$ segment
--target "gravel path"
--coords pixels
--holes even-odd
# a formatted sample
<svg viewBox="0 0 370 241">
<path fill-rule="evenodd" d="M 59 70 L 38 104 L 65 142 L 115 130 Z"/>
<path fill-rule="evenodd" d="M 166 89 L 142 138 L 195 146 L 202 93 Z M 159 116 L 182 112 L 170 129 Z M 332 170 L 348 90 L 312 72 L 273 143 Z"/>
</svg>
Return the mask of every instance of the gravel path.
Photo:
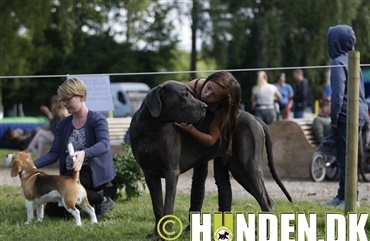
<svg viewBox="0 0 370 241">
<path fill-rule="evenodd" d="M 338 181 L 324 182 L 314 182 L 310 180 L 282 180 L 285 186 L 291 195 L 293 199 L 299 201 L 303 200 L 310 201 L 325 201 L 331 199 L 336 193 L 338 186 Z M 20 186 L 20 181 L 18 177 L 12 178 L 10 176 L 10 168 L 2 166 L 0 166 L 0 186 Z M 190 194 L 192 171 L 190 170 L 180 176 L 178 187 L 178 193 L 186 194 Z M 266 188 L 270 196 L 274 199 L 285 199 L 284 195 L 273 179 L 267 178 L 265 180 Z M 370 183 L 360 182 L 358 186 L 360 195 L 359 199 L 362 204 L 370 205 Z M 242 198 L 253 199 L 253 197 L 246 191 L 232 178 L 231 180 L 233 195 L 236 198 Z M 214 182 L 212 168 L 210 168 L 208 177 L 206 183 L 206 194 L 210 194 L 214 195 L 217 194 L 217 187 Z M 55 169 L 44 169 L 42 170 L 50 174 L 57 174 L 59 170 Z"/>
<path fill-rule="evenodd" d="M 308 179 L 306 180 L 288 180 L 286 179 L 282 181 L 292 197 L 293 201 L 326 201 L 332 198 L 336 194 L 338 187 L 338 181 L 314 182 Z M 265 178 L 265 184 L 268 194 L 274 199 L 286 199 L 284 194 L 272 178 Z M 192 171 L 188 171 L 180 176 L 179 183 L 177 188 L 179 193 L 190 194 L 191 179 Z M 358 186 L 359 192 L 360 194 L 359 199 L 362 204 L 370 205 L 370 183 L 360 182 Z M 253 199 L 253 197 L 238 183 L 232 178 L 231 181 L 233 196 L 236 198 L 246 198 Z M 210 172 L 206 181 L 206 194 L 217 194 L 217 188 L 210 167 Z"/>
</svg>

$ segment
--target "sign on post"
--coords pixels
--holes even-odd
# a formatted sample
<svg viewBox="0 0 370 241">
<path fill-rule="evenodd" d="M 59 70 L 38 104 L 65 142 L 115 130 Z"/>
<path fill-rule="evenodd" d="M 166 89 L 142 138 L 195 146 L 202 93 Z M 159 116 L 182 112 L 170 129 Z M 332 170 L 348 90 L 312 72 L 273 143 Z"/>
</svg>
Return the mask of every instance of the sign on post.
<svg viewBox="0 0 370 241">
<path fill-rule="evenodd" d="M 114 106 L 112 98 L 111 90 L 110 81 L 109 75 L 75 75 L 73 76 L 69 76 L 69 78 L 74 77 L 81 79 L 87 87 L 87 93 L 86 104 L 88 108 L 93 111 L 110 111 L 114 110 Z"/>
</svg>

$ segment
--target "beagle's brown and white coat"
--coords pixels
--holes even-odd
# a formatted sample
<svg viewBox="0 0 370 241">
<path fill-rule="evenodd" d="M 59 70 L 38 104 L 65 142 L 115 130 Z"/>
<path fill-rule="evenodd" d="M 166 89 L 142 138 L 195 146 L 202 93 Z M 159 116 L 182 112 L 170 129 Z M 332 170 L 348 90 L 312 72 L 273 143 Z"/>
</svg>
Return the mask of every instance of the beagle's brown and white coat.
<svg viewBox="0 0 370 241">
<path fill-rule="evenodd" d="M 49 175 L 44 172 L 41 172 L 35 167 L 30 155 L 24 152 L 18 152 L 13 154 L 8 154 L 6 161 L 7 165 L 11 167 L 11 177 L 19 176 L 21 180 L 22 191 L 25 199 L 25 203 L 27 211 L 27 222 L 24 224 L 30 224 L 33 218 L 34 206 L 37 206 L 37 221 L 42 222 L 44 215 L 44 204 L 48 202 L 58 202 L 58 206 L 64 206 L 67 211 L 72 214 L 75 219 L 78 226 L 82 226 L 80 213 L 76 206 L 78 206 L 89 214 L 91 218 L 91 223 L 97 223 L 97 219 L 95 213 L 94 208 L 89 204 L 85 188 L 80 184 L 79 177 L 79 172 L 74 172 L 73 177 L 54 175 Z"/>
</svg>

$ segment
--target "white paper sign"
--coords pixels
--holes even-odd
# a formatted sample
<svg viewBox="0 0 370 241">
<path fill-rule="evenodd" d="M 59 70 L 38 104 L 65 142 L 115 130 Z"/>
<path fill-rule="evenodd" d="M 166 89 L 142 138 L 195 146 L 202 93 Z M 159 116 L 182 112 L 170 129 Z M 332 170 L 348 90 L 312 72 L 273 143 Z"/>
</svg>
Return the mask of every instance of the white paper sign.
<svg viewBox="0 0 370 241">
<path fill-rule="evenodd" d="M 67 78 L 75 77 L 80 79 L 84 82 L 87 87 L 87 95 L 86 104 L 88 108 L 93 111 L 109 111 L 114 110 L 114 108 L 111 91 L 110 80 L 109 75 L 74 75 Z"/>
</svg>

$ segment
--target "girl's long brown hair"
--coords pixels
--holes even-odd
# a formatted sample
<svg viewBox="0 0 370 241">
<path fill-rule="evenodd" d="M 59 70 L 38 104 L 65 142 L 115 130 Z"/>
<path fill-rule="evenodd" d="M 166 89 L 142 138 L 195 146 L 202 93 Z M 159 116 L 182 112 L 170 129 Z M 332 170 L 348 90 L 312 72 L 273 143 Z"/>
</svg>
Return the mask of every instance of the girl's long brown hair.
<svg viewBox="0 0 370 241">
<path fill-rule="evenodd" d="M 219 106 L 218 110 L 216 111 L 216 115 L 219 120 L 219 125 L 220 135 L 219 140 L 221 149 L 226 150 L 228 155 L 232 155 L 232 139 L 236 129 L 237 125 L 238 118 L 240 114 L 241 90 L 240 86 L 238 82 L 234 76 L 230 73 L 225 71 L 219 71 L 221 72 L 216 72 L 207 77 L 202 87 L 202 89 L 209 80 L 215 83 L 225 90 L 225 95 Z"/>
</svg>

